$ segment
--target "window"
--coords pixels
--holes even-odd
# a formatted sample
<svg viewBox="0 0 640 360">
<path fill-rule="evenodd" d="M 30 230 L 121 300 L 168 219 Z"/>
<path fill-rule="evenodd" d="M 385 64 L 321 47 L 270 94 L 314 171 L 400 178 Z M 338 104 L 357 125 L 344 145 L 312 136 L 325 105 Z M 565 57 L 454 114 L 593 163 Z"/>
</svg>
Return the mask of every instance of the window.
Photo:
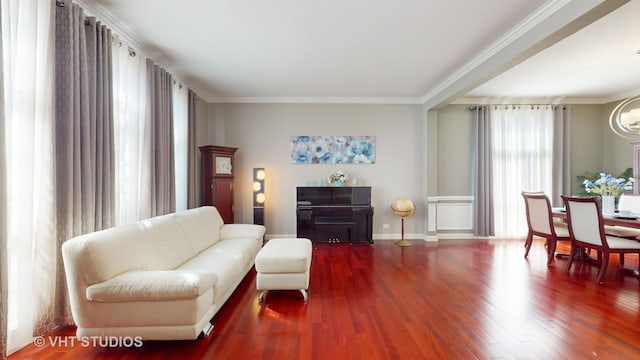
<svg viewBox="0 0 640 360">
<path fill-rule="evenodd" d="M 500 105 L 491 110 L 491 124 L 493 171 L 493 178 L 495 234 L 502 237 L 521 236 L 527 232 L 524 204 L 520 192 L 525 191 L 543 191 L 549 195 L 552 191 L 553 137 L 553 110 L 551 106 L 511 105 L 506 106 Z"/>
</svg>

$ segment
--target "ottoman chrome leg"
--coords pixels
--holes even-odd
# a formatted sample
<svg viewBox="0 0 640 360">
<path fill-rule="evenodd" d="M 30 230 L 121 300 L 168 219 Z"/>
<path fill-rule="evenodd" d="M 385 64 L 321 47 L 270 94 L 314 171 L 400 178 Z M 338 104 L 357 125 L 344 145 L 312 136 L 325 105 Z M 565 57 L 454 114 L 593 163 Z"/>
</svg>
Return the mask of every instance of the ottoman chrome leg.
<svg viewBox="0 0 640 360">
<path fill-rule="evenodd" d="M 262 290 L 259 296 L 259 304 L 261 304 L 265 301 L 264 300 L 267 290 Z"/>
<path fill-rule="evenodd" d="M 302 293 L 304 301 L 305 302 L 307 302 L 308 298 L 308 293 L 306 289 L 300 289 L 298 290 Z"/>
</svg>

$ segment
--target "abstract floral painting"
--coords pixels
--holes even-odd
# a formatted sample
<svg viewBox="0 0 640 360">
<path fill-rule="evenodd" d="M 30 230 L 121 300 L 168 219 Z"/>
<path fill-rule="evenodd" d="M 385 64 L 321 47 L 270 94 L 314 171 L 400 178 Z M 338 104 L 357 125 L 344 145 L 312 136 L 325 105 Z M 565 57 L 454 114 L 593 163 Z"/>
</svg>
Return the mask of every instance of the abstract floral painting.
<svg viewBox="0 0 640 360">
<path fill-rule="evenodd" d="M 293 136 L 291 140 L 291 162 L 295 164 L 373 164 L 375 161 L 375 136 Z"/>
</svg>

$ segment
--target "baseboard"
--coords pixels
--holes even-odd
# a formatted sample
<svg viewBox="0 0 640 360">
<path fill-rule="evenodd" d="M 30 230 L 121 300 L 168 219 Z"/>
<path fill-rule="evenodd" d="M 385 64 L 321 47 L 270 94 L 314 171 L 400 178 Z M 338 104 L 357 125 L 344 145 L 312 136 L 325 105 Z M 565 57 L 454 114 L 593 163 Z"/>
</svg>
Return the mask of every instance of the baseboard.
<svg viewBox="0 0 640 360">
<path fill-rule="evenodd" d="M 438 240 L 438 236 L 430 236 L 423 234 L 405 234 L 405 239 L 410 240 L 421 240 L 429 242 Z M 394 240 L 392 241 L 399 240 L 402 238 L 401 234 L 373 234 L 371 238 L 375 241 Z M 278 238 L 297 238 L 297 234 L 265 234 L 265 240 L 267 241 L 271 239 Z"/>
</svg>

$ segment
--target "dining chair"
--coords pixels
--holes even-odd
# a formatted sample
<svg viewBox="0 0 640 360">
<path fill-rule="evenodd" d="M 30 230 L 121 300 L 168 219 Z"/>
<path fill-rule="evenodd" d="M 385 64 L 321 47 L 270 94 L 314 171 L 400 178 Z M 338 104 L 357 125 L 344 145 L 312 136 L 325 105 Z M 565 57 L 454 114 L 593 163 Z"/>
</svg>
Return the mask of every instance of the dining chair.
<svg viewBox="0 0 640 360">
<path fill-rule="evenodd" d="M 618 203 L 617 207 L 619 211 L 630 211 L 633 215 L 640 216 L 640 195 L 636 195 L 632 194 L 622 193 L 618 199 Z"/>
<path fill-rule="evenodd" d="M 528 192 L 521 192 L 525 202 L 526 215 L 528 227 L 528 232 L 525 244 L 525 253 L 524 257 L 527 258 L 532 242 L 534 236 L 539 236 L 547 239 L 547 266 L 552 263 L 555 253 L 557 241 L 570 241 L 568 229 L 566 224 L 558 223 L 553 221 L 550 201 L 547 195 L 543 192 Z M 560 256 L 569 254 L 557 254 Z"/>
<path fill-rule="evenodd" d="M 598 273 L 597 282 L 602 285 L 604 274 L 609 262 L 609 257 L 611 253 L 615 253 L 619 254 L 622 260 L 625 253 L 637 253 L 640 257 L 640 242 L 624 238 L 614 236 L 606 235 L 604 229 L 602 216 L 598 200 L 594 197 L 583 198 L 579 197 L 562 196 L 566 208 L 567 214 L 568 225 L 571 241 L 571 253 L 576 254 L 580 248 L 589 248 L 598 251 L 598 262 L 600 266 Z M 570 256 L 566 271 L 569 272 L 574 260 L 574 256 Z"/>
<path fill-rule="evenodd" d="M 631 213 L 632 216 L 640 216 L 640 196 L 622 193 L 619 198 L 617 207 L 621 216 L 623 211 L 627 211 Z M 635 239 L 640 239 L 640 229 L 639 229 L 616 225 L 605 225 L 604 227 L 606 235 Z"/>
</svg>

